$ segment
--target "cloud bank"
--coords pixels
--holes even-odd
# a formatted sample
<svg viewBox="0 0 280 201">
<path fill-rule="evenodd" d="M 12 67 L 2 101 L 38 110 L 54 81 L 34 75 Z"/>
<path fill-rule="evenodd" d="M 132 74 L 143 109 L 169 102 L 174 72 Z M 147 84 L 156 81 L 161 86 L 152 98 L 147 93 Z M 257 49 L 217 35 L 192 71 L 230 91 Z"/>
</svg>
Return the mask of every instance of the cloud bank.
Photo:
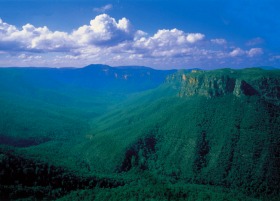
<svg viewBox="0 0 280 201">
<path fill-rule="evenodd" d="M 265 53 L 262 48 L 253 46 L 252 41 L 249 48 L 245 48 L 239 47 L 223 38 L 209 38 L 203 33 L 186 32 L 178 29 L 159 29 L 155 34 L 149 34 L 142 30 L 135 29 L 127 18 L 116 19 L 106 14 L 100 14 L 90 21 L 89 24 L 78 27 L 71 32 L 66 32 L 51 30 L 47 26 L 36 27 L 28 23 L 20 28 L 7 23 L 0 19 L 0 66 L 52 66 L 56 67 L 65 66 L 82 66 L 92 63 L 103 63 L 111 65 L 145 65 L 162 68 L 215 67 L 228 67 L 224 64 L 236 65 L 237 66 L 246 61 L 257 61 Z M 111 9 L 112 5 L 107 5 L 95 11 L 101 12 Z"/>
</svg>

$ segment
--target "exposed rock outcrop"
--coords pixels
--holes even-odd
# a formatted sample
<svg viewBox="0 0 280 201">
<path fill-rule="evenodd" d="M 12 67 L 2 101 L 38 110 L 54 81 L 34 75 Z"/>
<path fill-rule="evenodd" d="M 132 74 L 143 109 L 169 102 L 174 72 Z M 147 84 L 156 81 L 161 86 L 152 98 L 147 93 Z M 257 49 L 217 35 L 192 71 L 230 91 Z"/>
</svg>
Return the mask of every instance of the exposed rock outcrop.
<svg viewBox="0 0 280 201">
<path fill-rule="evenodd" d="M 258 96 L 274 104 L 279 105 L 280 103 L 280 77 L 267 75 L 265 72 L 260 72 L 260 75 L 263 73 L 263 76 L 253 76 L 248 78 L 248 75 L 244 76 L 238 71 L 226 69 L 215 72 L 213 71 L 204 71 L 194 70 L 190 72 L 191 73 L 182 71 L 177 73 L 176 75 L 172 75 L 167 78 L 167 82 L 175 84 L 178 91 L 179 97 L 185 97 L 198 95 L 203 96 L 210 98 L 218 97 L 229 94 L 233 94 L 237 97 L 248 96 Z"/>
</svg>

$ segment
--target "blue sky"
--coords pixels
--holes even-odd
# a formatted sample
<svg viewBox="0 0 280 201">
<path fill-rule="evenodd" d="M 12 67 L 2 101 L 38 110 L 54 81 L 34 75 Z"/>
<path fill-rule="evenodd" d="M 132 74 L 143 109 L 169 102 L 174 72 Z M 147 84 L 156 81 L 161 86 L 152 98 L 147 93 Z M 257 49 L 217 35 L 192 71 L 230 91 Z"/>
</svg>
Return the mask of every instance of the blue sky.
<svg viewBox="0 0 280 201">
<path fill-rule="evenodd" d="M 191 68 L 196 67 L 209 69 L 229 67 L 234 68 L 257 66 L 269 66 L 280 67 L 280 1 L 276 0 L 131 0 L 116 0 L 112 1 L 102 0 L 23 0 L 0 0 L 0 66 L 36 66 L 59 67 L 81 67 L 93 63 L 101 63 L 114 66 L 123 65 L 144 65 L 160 69 L 177 68 Z"/>
</svg>

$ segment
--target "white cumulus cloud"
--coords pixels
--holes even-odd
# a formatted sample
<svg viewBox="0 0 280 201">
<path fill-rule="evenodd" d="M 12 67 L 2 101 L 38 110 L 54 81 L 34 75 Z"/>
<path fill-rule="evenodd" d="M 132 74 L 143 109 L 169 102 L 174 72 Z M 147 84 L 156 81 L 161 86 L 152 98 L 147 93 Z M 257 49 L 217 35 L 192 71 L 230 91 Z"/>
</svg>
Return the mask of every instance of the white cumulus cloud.
<svg viewBox="0 0 280 201">
<path fill-rule="evenodd" d="M 150 37 L 146 35 L 135 40 L 133 46 L 135 50 L 147 56 L 159 57 L 163 57 L 165 56 L 169 57 L 176 56 L 174 57 L 182 56 L 191 52 L 191 49 L 195 47 L 193 45 L 201 40 L 205 37 L 203 34 L 199 33 L 186 33 L 181 30 L 175 29 L 170 30 L 164 29 L 162 30 L 158 30 L 154 35 Z"/>
<path fill-rule="evenodd" d="M 9 65 L 13 66 L 17 64 L 22 65 L 63 66 L 82 66 L 91 63 L 105 63 L 111 65 L 138 65 L 180 67 L 206 67 L 212 65 L 220 65 L 240 63 L 250 61 L 258 61 L 264 53 L 262 48 L 256 47 L 249 49 L 243 49 L 234 45 L 235 44 L 222 38 L 215 38 L 209 39 L 202 33 L 187 32 L 177 29 L 160 29 L 153 33 L 148 33 L 142 30 L 134 29 L 127 18 L 116 19 L 106 14 L 99 14 L 87 24 L 79 27 L 70 32 L 51 30 L 45 26 L 37 27 L 28 23 L 19 28 L 5 22 L 0 18 L 0 66 Z"/>
<path fill-rule="evenodd" d="M 134 33 L 131 27 L 129 20 L 125 18 L 120 19 L 118 22 L 113 18 L 106 14 L 102 14 L 95 17 L 96 18 L 90 21 L 90 25 L 85 25 L 81 27 L 79 27 L 76 31 L 75 29 L 71 35 L 71 36 L 75 42 L 76 42 L 83 45 L 114 45 L 123 41 L 132 39 L 134 34 Z"/>
<path fill-rule="evenodd" d="M 194 43 L 203 39 L 204 37 L 204 35 L 200 33 L 191 33 L 187 35 L 187 41 L 191 43 Z"/>
<path fill-rule="evenodd" d="M 69 35 L 65 32 L 61 32 L 57 31 L 53 32 L 49 30 L 46 26 L 37 28 L 30 24 L 23 25 L 21 29 L 18 29 L 14 26 L 6 23 L 0 20 L 0 48 L 10 51 L 44 51 L 42 52 L 49 51 L 67 51 L 72 48 L 73 41 L 70 39 Z"/>
<path fill-rule="evenodd" d="M 231 57 L 235 57 L 244 55 L 246 52 L 240 48 L 236 48 L 229 53 L 229 54 Z"/>
<path fill-rule="evenodd" d="M 249 57 L 254 57 L 260 55 L 264 54 L 263 53 L 263 52 L 262 48 L 252 48 L 248 50 L 244 50 L 240 48 L 236 48 L 230 52 L 229 55 L 232 57 L 243 56 L 245 55 Z"/>
</svg>

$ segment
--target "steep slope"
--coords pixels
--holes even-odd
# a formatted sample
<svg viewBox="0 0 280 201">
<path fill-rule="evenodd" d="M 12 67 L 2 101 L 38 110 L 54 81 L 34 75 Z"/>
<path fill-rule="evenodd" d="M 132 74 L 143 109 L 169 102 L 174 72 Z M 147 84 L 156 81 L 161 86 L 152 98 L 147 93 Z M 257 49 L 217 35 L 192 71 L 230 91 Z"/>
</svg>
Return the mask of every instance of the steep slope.
<svg viewBox="0 0 280 201">
<path fill-rule="evenodd" d="M 44 198 L 53 199 L 66 193 L 70 190 L 89 187 L 96 183 L 91 181 L 89 186 L 85 186 L 92 177 L 86 179 L 86 181 L 73 173 L 68 173 L 73 176 L 67 176 L 67 171 L 74 171 L 78 166 L 82 171 L 88 169 L 87 164 L 81 159 L 79 151 L 75 153 L 71 152 L 72 148 L 89 137 L 90 121 L 111 110 L 132 94 L 157 87 L 165 80 L 165 76 L 176 71 L 160 71 L 145 67 L 113 67 L 101 65 L 91 65 L 81 69 L 71 68 L 54 69 L 50 68 L 0 68 L 0 194 L 0 199 L 7 200 L 28 197 L 40 199 Z M 98 185 L 115 186 L 108 181 L 109 174 L 103 177 Z M 26 178 L 30 179 L 26 183 Z"/>
<path fill-rule="evenodd" d="M 91 65 L 84 68 L 63 68 L 59 69 L 51 68 L 0 68 L 0 135 L 2 143 L 10 140 L 15 141 L 12 137 L 29 138 L 42 136 L 43 137 L 61 137 L 69 134 L 86 132 L 90 120 L 104 113 L 109 110 L 115 105 L 124 100 L 131 94 L 156 87 L 162 83 L 167 75 L 175 71 L 160 71 L 145 67 L 131 68 L 120 67 L 116 68 L 103 65 Z M 11 146 L 13 143 L 8 142 Z"/>
<path fill-rule="evenodd" d="M 188 71 L 183 70 L 170 75 L 173 71 L 157 71 L 147 68 L 139 67 L 129 68 L 125 67 L 113 68 L 101 65 L 97 65 L 78 69 L 0 69 L 1 133 L 0 142 L 8 146 L 0 146 L 0 181 L 8 181 L 0 185 L 3 198 L 21 198 L 26 197 L 39 199 L 43 197 L 53 199 L 66 195 L 62 200 L 122 200 L 127 199 L 156 200 L 279 200 L 280 178 L 280 131 L 280 71 L 270 71 L 258 69 L 202 71 L 198 70 Z M 24 182 L 27 177 L 33 178 L 31 183 Z M 160 85 L 166 77 L 165 83 Z"/>
<path fill-rule="evenodd" d="M 187 96 L 192 96 L 197 95 L 204 96 L 210 98 L 222 96 L 228 94 L 232 94 L 238 97 L 245 96 L 252 96 L 256 95 L 265 100 L 274 104 L 279 105 L 280 93 L 279 84 L 279 76 L 278 71 L 270 71 L 266 72 L 262 70 L 251 68 L 253 69 L 248 69 L 236 71 L 228 69 L 219 70 L 207 72 L 200 71 L 194 70 L 190 76 L 189 76 L 183 72 L 179 73 L 168 78 L 168 81 L 171 82 L 178 80 L 181 82 L 179 95 L 180 97 Z"/>
<path fill-rule="evenodd" d="M 173 182 L 182 182 L 224 187 L 231 189 L 238 189 L 242 192 L 251 196 L 270 199 L 275 196 L 279 198 L 280 180 L 280 162 L 279 158 L 280 150 L 280 109 L 279 105 L 280 95 L 280 71 L 266 71 L 258 69 L 234 70 L 224 69 L 210 72 L 198 71 L 188 72 L 182 71 L 168 77 L 165 85 L 138 97 L 141 101 L 132 100 L 118 109 L 92 123 L 92 130 L 90 136 L 84 144 L 80 144 L 75 151 L 82 150 L 84 159 L 91 168 L 91 171 L 111 173 L 115 172 L 148 171 L 156 178 L 161 178 Z"/>
</svg>

